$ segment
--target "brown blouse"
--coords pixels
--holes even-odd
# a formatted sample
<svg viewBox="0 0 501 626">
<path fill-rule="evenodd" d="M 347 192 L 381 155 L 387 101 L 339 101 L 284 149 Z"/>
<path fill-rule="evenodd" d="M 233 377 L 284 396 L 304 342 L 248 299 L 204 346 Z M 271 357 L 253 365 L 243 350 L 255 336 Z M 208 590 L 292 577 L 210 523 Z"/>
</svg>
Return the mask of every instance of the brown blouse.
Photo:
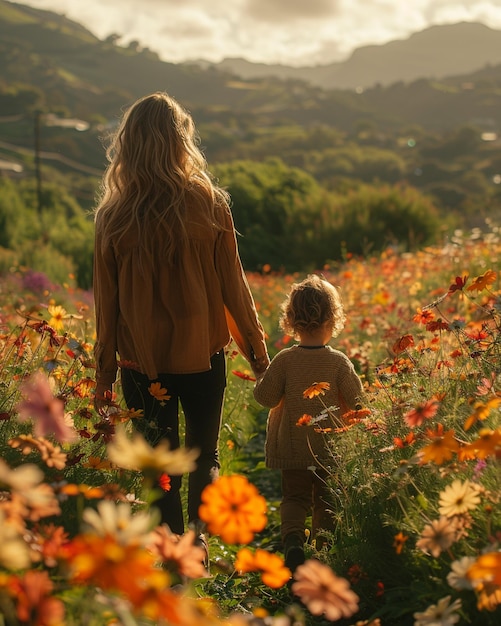
<svg viewBox="0 0 501 626">
<path fill-rule="evenodd" d="M 137 234 L 131 232 L 107 249 L 102 251 L 102 216 L 98 213 L 96 220 L 94 262 L 94 291 L 96 326 L 95 358 L 97 383 L 109 386 L 115 382 L 117 371 L 117 358 L 135 363 L 135 367 L 154 381 L 159 373 L 193 373 L 210 370 L 210 357 L 228 344 L 232 335 L 244 356 L 250 361 L 252 353 L 257 358 L 266 355 L 265 336 L 239 256 L 231 211 L 227 206 L 219 209 L 223 231 L 211 225 L 202 215 L 197 215 L 197 209 L 190 209 L 187 225 L 188 245 L 184 246 L 175 263 L 169 263 L 153 252 L 158 246 L 152 241 L 152 255 L 143 255 L 139 264 Z"/>
</svg>

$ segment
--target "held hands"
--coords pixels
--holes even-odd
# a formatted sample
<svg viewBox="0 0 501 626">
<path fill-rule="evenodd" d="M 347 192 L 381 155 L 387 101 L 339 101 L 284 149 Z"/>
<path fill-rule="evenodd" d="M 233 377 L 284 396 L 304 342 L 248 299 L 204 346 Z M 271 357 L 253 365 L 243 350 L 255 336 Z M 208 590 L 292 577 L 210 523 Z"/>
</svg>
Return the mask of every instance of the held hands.
<svg viewBox="0 0 501 626">
<path fill-rule="evenodd" d="M 94 407 L 97 413 L 101 415 L 106 415 L 106 408 L 113 403 L 112 400 L 112 389 L 110 385 L 97 384 L 96 387 L 94 399 Z"/>
<path fill-rule="evenodd" d="M 260 377 L 266 370 L 270 364 L 270 360 L 268 354 L 266 354 L 263 356 L 258 358 L 254 358 L 250 363 L 253 372 L 256 377 Z"/>
</svg>

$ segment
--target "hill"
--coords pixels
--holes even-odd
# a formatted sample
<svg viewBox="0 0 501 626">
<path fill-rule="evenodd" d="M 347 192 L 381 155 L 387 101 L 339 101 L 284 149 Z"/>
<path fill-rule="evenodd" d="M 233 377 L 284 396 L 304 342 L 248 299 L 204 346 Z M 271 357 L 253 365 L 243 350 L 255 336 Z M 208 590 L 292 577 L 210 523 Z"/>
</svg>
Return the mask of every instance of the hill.
<svg viewBox="0 0 501 626">
<path fill-rule="evenodd" d="M 359 48 L 345 61 L 322 66 L 298 67 L 252 63 L 242 59 L 226 59 L 212 66 L 225 71 L 232 72 L 245 79 L 272 77 L 283 79 L 303 80 L 325 89 L 347 89 L 368 88 L 377 85 L 385 86 L 399 81 L 410 82 L 422 78 L 435 79 L 470 73 L 489 65 L 501 64 L 501 31 L 495 30 L 479 23 L 464 23 L 434 26 L 411 35 L 408 39 L 393 41 L 383 45 L 372 45 Z M 211 64 L 203 63 L 205 67 Z"/>
</svg>

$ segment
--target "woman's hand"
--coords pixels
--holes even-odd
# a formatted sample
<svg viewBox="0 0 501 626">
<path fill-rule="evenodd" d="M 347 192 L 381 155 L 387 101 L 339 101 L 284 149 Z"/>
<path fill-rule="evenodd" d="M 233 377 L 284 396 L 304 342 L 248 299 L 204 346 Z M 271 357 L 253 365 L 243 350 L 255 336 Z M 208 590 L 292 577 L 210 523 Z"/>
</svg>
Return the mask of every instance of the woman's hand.
<svg viewBox="0 0 501 626">
<path fill-rule="evenodd" d="M 250 362 L 251 368 L 255 376 L 258 377 L 264 373 L 270 364 L 270 360 L 268 354 L 265 354 L 264 356 L 254 359 Z"/>
<path fill-rule="evenodd" d="M 97 413 L 101 415 L 105 415 L 106 413 L 105 409 L 112 403 L 112 389 L 111 385 L 106 385 L 97 383 L 96 387 L 94 399 L 94 407 Z"/>
</svg>

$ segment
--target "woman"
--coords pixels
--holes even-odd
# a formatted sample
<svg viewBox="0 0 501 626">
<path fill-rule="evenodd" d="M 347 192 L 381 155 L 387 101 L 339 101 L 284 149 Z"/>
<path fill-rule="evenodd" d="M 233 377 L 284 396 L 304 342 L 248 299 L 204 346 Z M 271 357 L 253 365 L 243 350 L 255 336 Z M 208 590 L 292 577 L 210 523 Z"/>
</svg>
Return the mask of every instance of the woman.
<svg viewBox="0 0 501 626">
<path fill-rule="evenodd" d="M 96 409 L 103 410 L 120 366 L 123 395 L 128 407 L 145 411 L 137 426 L 151 444 L 166 438 L 173 449 L 180 446 L 178 408 L 179 400 L 185 416 L 185 446 L 201 450 L 196 469 L 188 478 L 188 522 L 196 525 L 202 489 L 218 474 L 218 441 L 226 380 L 225 347 L 232 336 L 257 375 L 269 365 L 263 329 L 239 257 L 228 195 L 212 181 L 205 159 L 198 146 L 198 139 L 192 118 L 171 96 L 159 92 L 141 98 L 127 110 L 107 151 L 109 164 L 102 181 L 100 198 L 95 213 L 94 291 L 96 320 Z M 184 519 L 180 497 L 181 477 L 172 477 L 170 487 L 155 504 L 160 509 L 162 521 L 176 534 L 184 533 Z M 162 395 L 150 393 L 155 388 L 167 390 Z"/>
</svg>

